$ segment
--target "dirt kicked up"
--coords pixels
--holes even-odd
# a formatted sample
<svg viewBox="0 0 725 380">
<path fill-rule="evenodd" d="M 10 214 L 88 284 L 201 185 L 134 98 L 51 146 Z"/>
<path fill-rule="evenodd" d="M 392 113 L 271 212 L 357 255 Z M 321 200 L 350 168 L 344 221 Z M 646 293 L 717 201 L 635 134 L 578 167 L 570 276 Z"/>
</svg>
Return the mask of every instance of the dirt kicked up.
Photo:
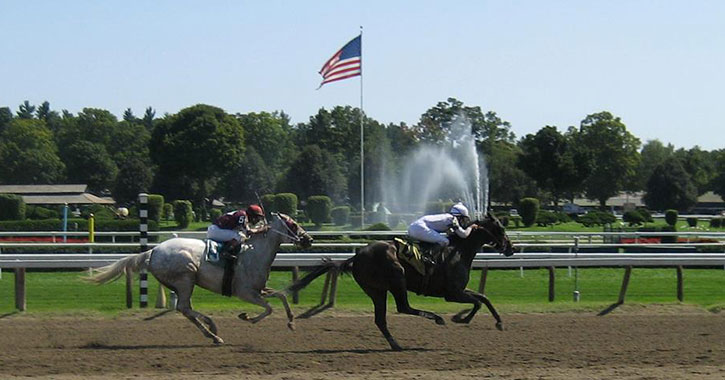
<svg viewBox="0 0 725 380">
<path fill-rule="evenodd" d="M 105 317 L 46 316 L 15 314 L 0 317 L 0 378 L 105 379 L 190 379 L 207 378 L 302 379 L 499 378 L 524 379 L 647 379 L 725 379 L 725 313 L 714 313 L 683 307 L 642 307 L 625 306 L 601 318 L 592 313 L 516 314 L 503 315 L 506 331 L 496 331 L 491 315 L 481 312 L 469 326 L 449 323 L 442 327 L 421 318 L 389 314 L 389 328 L 406 351 L 392 352 L 374 324 L 372 314 L 342 314 L 337 312 L 297 321 L 297 331 L 289 331 L 282 315 L 276 314 L 256 326 L 240 321 L 232 314 L 220 313 L 212 315 L 226 344 L 216 347 L 182 316 L 172 313 L 150 320 L 145 320 L 153 311 L 113 318 Z"/>
</svg>

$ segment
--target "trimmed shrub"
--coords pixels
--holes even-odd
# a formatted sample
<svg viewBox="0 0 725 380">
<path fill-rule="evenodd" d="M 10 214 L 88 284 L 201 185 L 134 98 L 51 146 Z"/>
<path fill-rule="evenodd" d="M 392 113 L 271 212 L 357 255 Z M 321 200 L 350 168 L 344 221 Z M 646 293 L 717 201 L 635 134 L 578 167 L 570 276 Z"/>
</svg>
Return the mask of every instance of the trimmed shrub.
<svg viewBox="0 0 725 380">
<path fill-rule="evenodd" d="M 694 217 L 689 217 L 685 219 L 687 220 L 688 226 L 693 228 L 696 227 L 697 227 L 698 221 L 698 219 Z"/>
<path fill-rule="evenodd" d="M 274 196 L 274 207 L 276 212 L 283 213 L 291 216 L 296 214 L 298 206 L 298 198 L 296 194 L 290 193 L 279 193 Z"/>
<path fill-rule="evenodd" d="M 449 202 L 435 201 L 437 202 L 427 202 L 425 206 L 425 214 L 439 214 L 447 212 L 452 204 Z"/>
<path fill-rule="evenodd" d="M 556 224 L 558 220 L 557 216 L 553 213 L 553 212 L 545 210 L 540 210 L 537 215 L 536 220 L 536 224 L 539 226 L 550 226 Z"/>
<path fill-rule="evenodd" d="M 161 221 L 161 216 L 165 201 L 163 195 L 157 194 L 148 194 L 148 220 L 153 220 L 157 222 L 157 223 Z"/>
<path fill-rule="evenodd" d="M 613 214 L 606 212 L 593 210 L 584 215 L 578 215 L 577 222 L 582 224 L 587 227 L 602 225 L 611 224 L 616 222 L 616 218 Z"/>
<path fill-rule="evenodd" d="M 26 205 L 23 200 L 22 197 L 14 194 L 0 194 L 0 220 L 21 220 L 25 219 L 26 215 Z"/>
<path fill-rule="evenodd" d="M 390 227 L 384 223 L 375 223 L 365 228 L 366 231 L 391 231 Z"/>
<path fill-rule="evenodd" d="M 265 212 L 265 213 L 276 212 L 278 212 L 277 211 L 275 203 L 275 195 L 273 194 L 265 194 L 261 196 L 260 201 L 263 203 L 259 206 L 262 206 Z"/>
<path fill-rule="evenodd" d="M 332 208 L 331 212 L 331 216 L 333 221 L 335 225 L 339 226 L 346 225 L 348 221 L 350 214 L 350 207 L 346 206 L 340 206 Z"/>
<path fill-rule="evenodd" d="M 522 220 L 521 216 L 517 215 L 515 215 L 510 217 L 510 220 L 514 222 L 514 227 L 519 228 L 517 227 L 521 227 L 522 221 Z"/>
<path fill-rule="evenodd" d="M 540 205 L 539 199 L 533 198 L 523 198 L 520 202 L 518 209 L 524 226 L 529 227 L 533 225 L 536 221 Z"/>
<path fill-rule="evenodd" d="M 213 208 L 210 212 L 209 214 L 210 218 L 210 222 L 213 222 L 222 215 L 222 211 L 221 210 L 217 208 Z"/>
<path fill-rule="evenodd" d="M 174 218 L 173 207 L 174 206 L 170 203 L 164 203 L 163 208 L 163 216 L 164 220 L 168 221 Z M 131 215 L 130 211 L 132 210 L 129 210 L 129 215 Z"/>
<path fill-rule="evenodd" d="M 710 227 L 713 228 L 721 228 L 723 224 L 723 219 L 721 218 L 714 218 L 710 219 Z"/>
<path fill-rule="evenodd" d="M 189 200 L 177 200 L 173 202 L 174 218 L 179 228 L 183 229 L 189 226 L 193 219 L 192 204 Z"/>
<path fill-rule="evenodd" d="M 506 227 L 509 225 L 509 220 L 510 216 L 508 212 L 504 211 L 496 211 L 494 214 L 496 218 L 500 221 L 503 226 Z"/>
<path fill-rule="evenodd" d="M 645 208 L 640 208 L 636 210 L 636 211 L 640 213 L 646 223 L 650 223 L 654 222 L 654 220 L 649 210 Z"/>
<path fill-rule="evenodd" d="M 665 221 L 671 226 L 675 226 L 677 222 L 678 218 L 678 214 L 677 210 L 672 209 L 668 209 L 665 213 Z"/>
<path fill-rule="evenodd" d="M 309 217 L 314 224 L 318 226 L 329 221 L 332 207 L 332 201 L 329 196 L 321 195 L 314 195 L 307 198 L 306 212 Z"/>
<path fill-rule="evenodd" d="M 629 224 L 629 226 L 641 225 L 644 224 L 645 220 L 644 216 L 638 211 L 636 210 L 631 210 L 633 211 L 628 211 L 623 214 L 623 221 Z"/>
<path fill-rule="evenodd" d="M 29 219 L 39 220 L 48 219 L 61 219 L 61 213 L 57 210 L 50 209 L 39 206 L 30 206 L 29 204 L 26 208 L 26 218 Z"/>
<path fill-rule="evenodd" d="M 352 213 L 349 217 L 349 222 L 353 228 L 357 228 L 361 227 L 362 220 L 361 215 L 360 213 Z"/>
</svg>

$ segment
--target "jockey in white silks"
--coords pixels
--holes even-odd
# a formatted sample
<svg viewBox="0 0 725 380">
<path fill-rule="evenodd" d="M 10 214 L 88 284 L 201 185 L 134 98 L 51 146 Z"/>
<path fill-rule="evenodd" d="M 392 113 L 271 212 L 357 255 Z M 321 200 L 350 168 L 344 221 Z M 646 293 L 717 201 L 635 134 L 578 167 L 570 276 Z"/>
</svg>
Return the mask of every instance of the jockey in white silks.
<svg viewBox="0 0 725 380">
<path fill-rule="evenodd" d="M 456 235 L 462 238 L 468 237 L 474 227 L 473 225 L 469 226 L 465 229 L 460 226 L 466 224 L 469 219 L 469 214 L 468 209 L 460 202 L 453 205 L 448 213 L 426 215 L 418 219 L 411 223 L 408 229 L 408 234 L 411 238 L 430 243 L 436 243 L 443 247 L 449 246 L 450 242 L 447 236 L 440 234 L 452 228 Z"/>
</svg>

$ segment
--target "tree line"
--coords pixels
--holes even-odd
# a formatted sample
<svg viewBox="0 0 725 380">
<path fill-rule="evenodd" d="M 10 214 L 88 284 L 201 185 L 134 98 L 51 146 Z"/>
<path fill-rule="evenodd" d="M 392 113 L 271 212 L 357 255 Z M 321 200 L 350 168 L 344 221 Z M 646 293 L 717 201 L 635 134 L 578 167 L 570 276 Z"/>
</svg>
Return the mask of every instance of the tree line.
<svg viewBox="0 0 725 380">
<path fill-rule="evenodd" d="M 337 204 L 360 208 L 360 151 L 359 147 L 360 109 L 347 106 L 337 106 L 329 110 L 322 108 L 306 122 L 293 124 L 284 112 L 258 112 L 230 114 L 215 106 L 199 104 L 159 117 L 150 106 L 140 118 L 127 108 L 120 120 L 106 109 L 86 108 L 76 114 L 52 110 L 48 101 L 36 106 L 26 101 L 14 112 L 8 107 L 0 107 L 0 184 L 21 184 L 85 183 L 95 193 L 112 195 L 120 204 L 133 202 L 140 191 L 163 194 L 168 199 L 186 199 L 200 205 L 215 199 L 247 203 L 256 201 L 257 195 L 284 192 L 294 193 L 302 200 L 314 195 L 327 195 Z M 492 111 L 485 112 L 478 106 L 468 106 L 452 97 L 426 110 L 416 124 L 396 123 L 384 124 L 364 115 L 365 208 L 382 199 L 380 179 L 384 173 L 400 173 L 407 156 L 422 144 L 443 145 L 452 121 L 462 114 L 469 120 L 478 151 L 485 156 L 488 164 L 491 200 L 515 206 L 525 197 L 533 197 L 554 205 L 581 195 L 598 200 L 602 207 L 608 198 L 622 191 L 646 191 L 645 201 L 650 208 L 660 210 L 671 208 L 685 210 L 695 204 L 697 196 L 711 190 L 725 197 L 725 149 L 706 151 L 697 147 L 676 149 L 655 139 L 644 143 L 630 133 L 621 119 L 607 111 L 587 115 L 578 126 L 561 130 L 556 126 L 544 126 L 535 133 L 517 138 L 508 122 Z"/>
</svg>

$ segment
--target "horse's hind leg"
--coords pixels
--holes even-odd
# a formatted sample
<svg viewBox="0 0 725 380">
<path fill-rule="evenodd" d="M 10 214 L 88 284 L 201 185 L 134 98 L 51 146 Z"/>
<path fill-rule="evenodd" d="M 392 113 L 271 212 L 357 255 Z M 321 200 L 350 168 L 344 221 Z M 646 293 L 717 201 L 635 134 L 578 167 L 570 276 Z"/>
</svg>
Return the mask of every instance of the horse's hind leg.
<svg viewBox="0 0 725 380">
<path fill-rule="evenodd" d="M 367 295 L 371 298 L 374 304 L 375 314 L 375 323 L 390 345 L 392 350 L 401 351 L 402 348 L 391 335 L 387 327 L 386 313 L 387 299 L 387 291 L 383 290 L 366 288 L 364 286 L 363 289 Z"/>
<path fill-rule="evenodd" d="M 295 330 L 294 321 L 294 316 L 289 305 L 287 298 L 284 292 L 282 292 L 269 288 L 264 288 L 262 293 L 264 297 L 276 297 L 280 299 L 285 309 L 288 319 L 288 328 L 291 330 Z"/>
<path fill-rule="evenodd" d="M 419 316 L 433 320 L 439 325 L 444 325 L 446 320 L 434 313 L 427 311 L 416 309 L 410 306 L 407 293 L 407 289 L 404 276 L 399 278 L 395 278 L 390 281 L 390 291 L 393 295 L 396 303 L 397 311 L 401 313 Z"/>
<path fill-rule="evenodd" d="M 211 318 L 203 314 L 193 310 L 191 307 L 191 296 L 193 289 L 193 281 L 191 285 L 175 286 L 178 298 L 176 309 L 186 317 L 207 337 L 212 339 L 215 344 L 220 344 L 224 343 L 220 337 L 216 335 L 217 331 L 217 327 Z M 199 318 L 203 319 L 207 326 L 199 320 Z"/>
</svg>

